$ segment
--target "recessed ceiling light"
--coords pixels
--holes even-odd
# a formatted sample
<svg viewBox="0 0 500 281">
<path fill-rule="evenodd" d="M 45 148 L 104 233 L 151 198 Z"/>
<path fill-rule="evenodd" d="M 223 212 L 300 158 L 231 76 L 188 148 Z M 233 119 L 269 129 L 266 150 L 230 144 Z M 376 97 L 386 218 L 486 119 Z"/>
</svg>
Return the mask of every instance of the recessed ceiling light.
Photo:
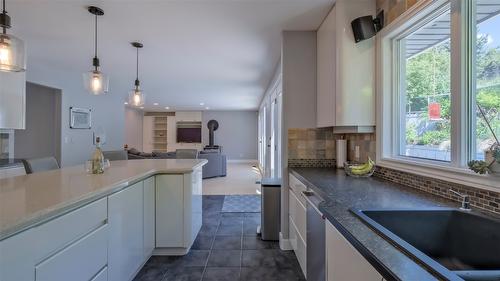
<svg viewBox="0 0 500 281">
<path fill-rule="evenodd" d="M 201 101 L 200 106 L 202 106 L 206 103 L 202 102 Z"/>
<path fill-rule="evenodd" d="M 128 105 L 128 102 L 124 102 L 125 105 Z"/>
<path fill-rule="evenodd" d="M 207 110 L 211 109 L 209 107 L 205 107 L 206 111 Z"/>
<path fill-rule="evenodd" d="M 167 110 L 169 110 L 171 108 L 167 106 L 167 107 L 164 108 Z"/>
<path fill-rule="evenodd" d="M 160 104 L 156 102 L 152 104 L 156 106 Z"/>
</svg>

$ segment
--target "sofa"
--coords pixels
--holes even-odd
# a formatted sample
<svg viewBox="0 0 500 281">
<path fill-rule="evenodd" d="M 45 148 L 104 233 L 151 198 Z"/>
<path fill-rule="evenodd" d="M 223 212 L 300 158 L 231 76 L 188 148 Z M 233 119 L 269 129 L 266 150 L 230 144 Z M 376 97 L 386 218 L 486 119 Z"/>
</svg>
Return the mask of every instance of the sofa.
<svg viewBox="0 0 500 281">
<path fill-rule="evenodd" d="M 200 151 L 198 158 L 203 159 L 209 160 L 207 164 L 203 166 L 202 177 L 205 178 L 221 177 L 225 177 L 227 173 L 227 164 L 226 155 L 216 152 L 208 152 Z"/>
<path fill-rule="evenodd" d="M 204 159 L 209 160 L 207 164 L 203 166 L 202 171 L 202 179 L 220 177 L 225 177 L 227 174 L 227 160 L 226 155 L 220 153 L 216 151 L 200 151 L 198 155 L 198 159 Z M 177 159 L 177 156 L 175 152 L 158 152 L 146 153 L 138 151 L 137 149 L 131 148 L 128 152 L 128 160 L 139 159 Z"/>
</svg>

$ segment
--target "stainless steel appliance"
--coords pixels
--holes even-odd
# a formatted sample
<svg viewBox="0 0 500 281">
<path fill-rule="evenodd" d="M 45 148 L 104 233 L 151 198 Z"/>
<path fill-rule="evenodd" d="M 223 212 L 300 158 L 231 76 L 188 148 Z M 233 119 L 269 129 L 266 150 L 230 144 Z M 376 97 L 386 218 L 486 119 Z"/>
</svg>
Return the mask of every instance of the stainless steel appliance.
<svg viewBox="0 0 500 281">
<path fill-rule="evenodd" d="M 307 221 L 306 219 L 307 227 L 306 242 L 307 246 L 306 261 L 306 272 L 307 274 L 306 279 L 309 281 L 326 281 L 325 266 L 325 260 L 326 256 L 325 247 L 325 219 L 322 213 L 317 206 L 324 200 L 310 189 L 302 192 L 307 202 Z"/>
<path fill-rule="evenodd" d="M 279 240 L 280 224 L 280 210 L 281 188 L 281 180 L 279 179 L 265 178 L 261 180 L 261 224 L 260 231 L 262 240 L 268 240 L 275 241 Z"/>
</svg>

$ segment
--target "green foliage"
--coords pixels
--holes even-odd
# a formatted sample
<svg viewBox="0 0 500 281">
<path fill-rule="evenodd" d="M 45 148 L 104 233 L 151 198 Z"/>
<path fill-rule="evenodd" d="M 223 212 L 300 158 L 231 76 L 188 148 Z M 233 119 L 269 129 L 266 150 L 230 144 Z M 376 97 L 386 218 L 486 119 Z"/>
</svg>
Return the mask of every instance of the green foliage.
<svg viewBox="0 0 500 281">
<path fill-rule="evenodd" d="M 419 143 L 419 144 L 428 145 L 439 145 L 450 138 L 450 134 L 449 130 L 437 130 L 433 131 L 428 131 L 423 134 Z"/>
<path fill-rule="evenodd" d="M 407 112 L 421 111 L 420 118 L 423 122 L 428 121 L 428 102 L 438 102 L 441 106 L 441 117 L 443 121 L 435 130 L 422 132 L 419 136 L 414 125 L 409 125 L 406 129 L 406 140 L 408 144 L 438 145 L 450 138 L 449 121 L 451 117 L 451 102 L 449 96 L 451 91 L 450 78 L 450 68 L 451 62 L 450 45 L 448 41 L 427 50 L 406 60 L 406 70 Z M 476 55 L 477 92 L 476 97 L 477 103 L 484 109 L 494 131 L 500 136 L 500 47 L 491 48 L 488 42 L 488 35 L 482 35 L 477 38 Z M 476 131 L 478 142 L 494 139 L 481 116 L 477 114 Z"/>
<path fill-rule="evenodd" d="M 468 162 L 468 167 L 475 172 L 481 174 L 486 174 L 489 170 L 489 165 L 487 162 L 480 160 L 472 160 Z"/>
</svg>

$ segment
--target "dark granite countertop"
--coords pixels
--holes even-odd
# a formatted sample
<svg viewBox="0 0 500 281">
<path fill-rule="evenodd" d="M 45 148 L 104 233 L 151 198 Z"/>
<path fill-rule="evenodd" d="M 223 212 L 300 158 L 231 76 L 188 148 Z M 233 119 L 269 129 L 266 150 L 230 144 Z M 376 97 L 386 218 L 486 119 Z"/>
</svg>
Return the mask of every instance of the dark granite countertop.
<svg viewBox="0 0 500 281">
<path fill-rule="evenodd" d="M 23 166 L 22 160 L 20 159 L 10 158 L 12 159 L 0 159 L 0 169 L 10 168 L 19 166 Z"/>
<path fill-rule="evenodd" d="M 291 173 L 325 200 L 319 207 L 326 217 L 387 280 L 439 280 L 439 278 L 433 275 L 413 259 L 402 252 L 370 228 L 353 214 L 349 209 L 401 208 L 450 207 L 457 207 L 457 203 L 410 188 L 374 177 L 368 178 L 355 178 L 346 176 L 343 170 L 336 170 L 332 168 L 290 168 Z"/>
</svg>

